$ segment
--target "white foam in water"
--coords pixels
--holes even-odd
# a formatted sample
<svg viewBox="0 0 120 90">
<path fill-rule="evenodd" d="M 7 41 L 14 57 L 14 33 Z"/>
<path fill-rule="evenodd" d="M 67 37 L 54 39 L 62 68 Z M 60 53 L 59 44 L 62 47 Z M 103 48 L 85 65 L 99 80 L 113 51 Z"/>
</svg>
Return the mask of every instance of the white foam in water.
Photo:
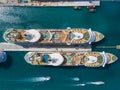
<svg viewBox="0 0 120 90">
<path fill-rule="evenodd" d="M 87 84 L 81 83 L 80 84 L 76 84 L 76 86 L 85 86 Z"/>
<path fill-rule="evenodd" d="M 45 77 L 37 77 L 27 78 L 15 80 L 9 80 L 9 81 L 22 82 L 41 82 L 48 81 L 52 78 L 49 76 Z"/>
<path fill-rule="evenodd" d="M 21 23 L 21 18 L 18 16 L 9 15 L 9 13 L 14 11 L 14 9 L 12 8 L 0 8 L 0 13 L 1 11 L 0 15 L 1 19 L 0 17 L 0 21 L 8 23 Z"/>
<path fill-rule="evenodd" d="M 26 82 L 43 82 L 48 81 L 52 78 L 49 76 L 45 77 L 37 77 L 25 78 L 19 79 L 15 79 L 7 80 L 9 79 L 5 80 L 6 79 L 2 80 L 1 81 L 16 82 L 21 82 L 19 83 Z"/>
<path fill-rule="evenodd" d="M 20 23 L 21 21 L 20 17 L 16 16 L 3 15 L 0 15 L 0 17 L 3 17 L 1 18 L 0 19 L 1 20 L 4 22 L 9 23 Z"/>
<path fill-rule="evenodd" d="M 72 79 L 72 80 L 77 81 L 81 80 L 78 78 L 80 77 L 75 77 L 73 78 Z"/>
<path fill-rule="evenodd" d="M 99 85 L 106 84 L 102 81 L 97 81 L 95 82 L 88 82 L 76 84 L 75 86 L 79 86 L 92 85 Z"/>
<path fill-rule="evenodd" d="M 96 82 L 87 82 L 87 84 L 99 85 L 101 85 L 105 83 L 102 81 L 98 81 Z"/>
<path fill-rule="evenodd" d="M 48 81 L 52 78 L 50 77 L 34 77 L 36 78 L 32 78 L 31 81 L 33 82 L 37 82 Z"/>
</svg>

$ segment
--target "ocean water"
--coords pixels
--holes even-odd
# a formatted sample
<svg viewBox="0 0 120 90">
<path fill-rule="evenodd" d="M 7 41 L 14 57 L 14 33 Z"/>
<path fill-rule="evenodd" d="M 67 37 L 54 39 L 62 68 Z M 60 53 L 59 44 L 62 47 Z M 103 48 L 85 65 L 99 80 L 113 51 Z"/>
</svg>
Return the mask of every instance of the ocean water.
<svg viewBox="0 0 120 90">
<path fill-rule="evenodd" d="M 119 88 L 120 78 L 120 59 L 115 63 L 108 65 L 104 68 L 97 68 L 75 67 L 53 67 L 37 66 L 33 66 L 26 63 L 24 59 L 24 56 L 26 52 L 7 52 L 8 56 L 8 59 L 6 63 L 4 63 L 0 64 L 0 90 L 10 90 L 8 89 L 17 90 L 67 90 L 65 89 L 72 90 L 105 90 L 114 90 Z M 74 28 L 91 28 L 104 34 L 105 36 L 104 40 L 100 42 L 93 45 L 93 51 L 104 51 L 109 52 L 115 54 L 119 59 L 120 57 L 120 50 L 112 49 L 95 48 L 97 47 L 95 46 L 112 46 L 119 45 L 120 43 L 120 2 L 101 2 L 101 6 L 97 8 L 97 12 L 95 13 L 88 13 L 85 7 L 82 8 L 82 10 L 75 10 L 74 11 L 72 7 L 67 7 L 63 8 L 59 7 L 56 8 L 52 7 L 48 8 L 48 7 L 43 8 L 33 7 L 0 7 L 0 41 L 3 42 L 3 34 L 7 28 L 31 29 L 34 28 L 57 28 L 57 29 L 61 28 L 65 28 L 69 27 Z M 100 82 L 100 84 L 95 84 L 95 82 Z"/>
</svg>

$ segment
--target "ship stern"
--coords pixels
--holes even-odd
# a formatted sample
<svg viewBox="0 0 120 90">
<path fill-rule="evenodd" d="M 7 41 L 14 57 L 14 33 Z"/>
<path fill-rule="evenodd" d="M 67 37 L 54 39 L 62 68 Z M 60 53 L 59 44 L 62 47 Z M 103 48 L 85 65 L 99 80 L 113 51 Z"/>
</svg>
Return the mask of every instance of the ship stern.
<svg viewBox="0 0 120 90">
<path fill-rule="evenodd" d="M 15 29 L 11 28 L 9 29 L 8 29 L 4 32 L 3 37 L 6 42 L 11 42 L 8 37 L 8 34 Z"/>
</svg>

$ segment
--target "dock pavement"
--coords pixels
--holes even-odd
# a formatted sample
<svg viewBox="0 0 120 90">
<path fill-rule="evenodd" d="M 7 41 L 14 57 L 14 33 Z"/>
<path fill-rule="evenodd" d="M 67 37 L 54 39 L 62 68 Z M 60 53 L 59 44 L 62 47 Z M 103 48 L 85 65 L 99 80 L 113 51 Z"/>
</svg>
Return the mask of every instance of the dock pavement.
<svg viewBox="0 0 120 90">
<path fill-rule="evenodd" d="M 42 0 L 38 0 L 34 1 L 30 0 L 0 0 L 0 6 L 40 6 L 44 7 L 45 6 L 55 6 L 53 7 L 60 6 L 100 6 L 100 0 L 55 0 L 57 1 L 51 0 L 44 0 L 46 1 Z"/>
<path fill-rule="evenodd" d="M 46 45 L 35 45 L 31 44 L 33 45 L 25 44 L 23 45 L 11 43 L 2 42 L 1 44 L 0 42 L 0 51 L 38 51 L 45 52 L 43 51 L 51 52 L 58 51 L 62 51 L 66 52 L 64 51 L 70 52 L 74 52 L 72 51 L 77 52 L 85 52 L 93 50 L 91 49 L 91 45 L 88 44 L 76 46 L 63 46 L 63 44 L 61 48 L 60 45 L 58 46 L 53 45 L 55 46 L 52 45 L 50 46 L 51 45 L 44 46 Z"/>
</svg>

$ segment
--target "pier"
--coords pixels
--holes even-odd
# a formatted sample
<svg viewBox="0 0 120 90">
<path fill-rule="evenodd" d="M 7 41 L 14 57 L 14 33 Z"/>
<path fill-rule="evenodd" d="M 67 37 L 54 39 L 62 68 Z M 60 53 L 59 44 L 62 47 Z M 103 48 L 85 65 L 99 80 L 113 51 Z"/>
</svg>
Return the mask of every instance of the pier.
<svg viewBox="0 0 120 90">
<path fill-rule="evenodd" d="M 100 0 L 0 0 L 0 6 L 55 6 L 53 7 L 60 6 L 100 6 Z"/>
<path fill-rule="evenodd" d="M 39 45 L 38 46 L 31 44 L 32 45 L 27 44 L 23 45 L 17 44 L 15 44 L 3 42 L 1 43 L 0 44 L 0 51 L 40 51 L 44 52 L 45 51 L 49 52 L 54 51 L 65 51 L 63 52 L 67 51 L 71 52 L 75 51 L 73 52 L 83 51 L 84 52 L 93 50 L 91 49 L 91 45 L 88 44 L 84 45 L 79 45 L 79 48 L 78 46 L 74 47 L 68 46 L 62 46 L 61 48 L 58 46 L 51 46 L 53 45 L 49 46 Z"/>
<path fill-rule="evenodd" d="M 105 48 L 112 49 L 116 49 L 120 50 L 120 45 L 115 45 L 117 46 L 98 46 L 95 48 Z"/>
</svg>

